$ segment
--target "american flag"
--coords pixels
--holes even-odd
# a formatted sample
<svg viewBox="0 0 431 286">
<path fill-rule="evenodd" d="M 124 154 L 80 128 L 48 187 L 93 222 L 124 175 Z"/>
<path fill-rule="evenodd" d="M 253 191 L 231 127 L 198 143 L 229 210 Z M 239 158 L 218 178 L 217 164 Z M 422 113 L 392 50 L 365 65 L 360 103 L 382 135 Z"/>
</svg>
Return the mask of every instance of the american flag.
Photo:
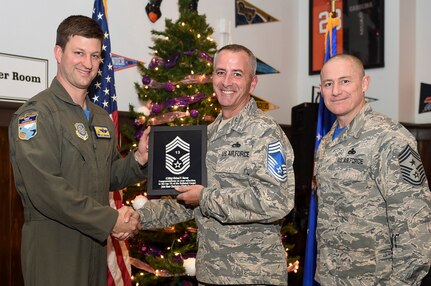
<svg viewBox="0 0 431 286">
<path fill-rule="evenodd" d="M 115 125 L 118 139 L 118 120 L 117 99 L 115 90 L 114 67 L 112 63 L 111 52 L 110 37 L 104 4 L 102 0 L 95 0 L 93 9 L 92 18 L 98 22 L 104 33 L 104 39 L 102 47 L 102 62 L 97 75 L 89 89 L 89 95 L 91 100 L 96 104 L 104 108 L 110 115 Z"/>
<path fill-rule="evenodd" d="M 111 52 L 110 37 L 107 20 L 107 10 L 105 1 L 99 0 L 95 0 L 92 14 L 92 18 L 98 22 L 104 33 L 104 39 L 102 47 L 102 62 L 98 74 L 91 85 L 88 90 L 88 96 L 93 102 L 106 110 L 111 117 L 115 125 L 117 138 L 119 138 L 117 101 L 115 89 L 114 71 L 114 67 L 112 63 Z M 109 236 L 107 244 L 107 263 L 108 267 L 107 276 L 107 286 L 118 286 L 131 285 L 131 268 L 128 250 L 126 242 L 116 240 Z M 110 206 L 117 209 L 122 206 L 122 198 L 121 191 L 110 192 Z"/>
</svg>

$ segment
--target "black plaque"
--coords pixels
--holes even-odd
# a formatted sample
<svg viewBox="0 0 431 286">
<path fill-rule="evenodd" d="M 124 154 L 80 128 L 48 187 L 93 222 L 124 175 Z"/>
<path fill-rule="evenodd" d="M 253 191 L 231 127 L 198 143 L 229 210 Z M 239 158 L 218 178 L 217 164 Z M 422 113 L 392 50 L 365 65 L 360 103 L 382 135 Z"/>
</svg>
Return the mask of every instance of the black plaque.
<svg viewBox="0 0 431 286">
<path fill-rule="evenodd" d="M 206 125 L 198 125 L 196 126 L 152 126 L 149 140 L 149 172 L 147 190 L 148 196 L 157 197 L 169 195 L 172 196 L 179 194 L 174 188 L 178 186 L 191 185 L 197 184 L 206 186 L 207 182 L 207 177 L 205 163 L 207 140 Z"/>
</svg>

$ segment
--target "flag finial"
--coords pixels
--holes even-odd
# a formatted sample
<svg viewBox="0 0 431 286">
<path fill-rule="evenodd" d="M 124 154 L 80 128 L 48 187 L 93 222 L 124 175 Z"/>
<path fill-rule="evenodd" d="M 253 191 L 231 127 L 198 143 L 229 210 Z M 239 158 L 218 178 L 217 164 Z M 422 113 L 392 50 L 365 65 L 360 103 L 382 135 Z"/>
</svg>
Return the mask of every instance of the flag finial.
<svg viewBox="0 0 431 286">
<path fill-rule="evenodd" d="M 334 18 L 336 17 L 336 0 L 331 0 L 331 17 Z"/>
</svg>

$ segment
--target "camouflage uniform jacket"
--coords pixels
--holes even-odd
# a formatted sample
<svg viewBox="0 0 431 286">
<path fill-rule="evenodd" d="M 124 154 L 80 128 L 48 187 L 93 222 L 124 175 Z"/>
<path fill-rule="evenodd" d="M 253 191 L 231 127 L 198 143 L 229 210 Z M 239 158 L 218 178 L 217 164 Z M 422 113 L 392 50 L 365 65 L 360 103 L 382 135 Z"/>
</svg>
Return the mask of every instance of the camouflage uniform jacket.
<svg viewBox="0 0 431 286">
<path fill-rule="evenodd" d="M 144 228 L 164 227 L 183 221 L 195 218 L 198 228 L 198 249 L 196 265 L 197 278 L 200 282 L 219 285 L 230 284 L 256 284 L 287 285 L 287 267 L 286 256 L 280 236 L 280 222 L 293 208 L 294 194 L 293 151 L 287 138 L 276 122 L 257 108 L 255 101 L 252 98 L 243 111 L 218 130 L 221 114 L 208 128 L 208 150 L 206 160 L 208 175 L 208 186 L 203 190 L 199 206 L 193 210 L 185 208 L 174 200 L 151 200 L 140 210 L 142 223 Z M 276 176 L 270 171 L 277 154 L 284 163 Z M 271 150 L 279 150 L 274 157 L 270 155 Z"/>
<path fill-rule="evenodd" d="M 336 139 L 331 141 L 337 122 L 323 139 L 318 150 L 316 168 L 316 175 L 318 190 L 318 212 L 317 233 L 318 251 L 316 279 L 322 285 L 419 285 L 422 279 L 428 272 L 431 254 L 431 195 L 420 158 L 418 154 L 415 139 L 404 127 L 385 116 L 372 111 L 367 103 L 356 117 Z"/>
</svg>

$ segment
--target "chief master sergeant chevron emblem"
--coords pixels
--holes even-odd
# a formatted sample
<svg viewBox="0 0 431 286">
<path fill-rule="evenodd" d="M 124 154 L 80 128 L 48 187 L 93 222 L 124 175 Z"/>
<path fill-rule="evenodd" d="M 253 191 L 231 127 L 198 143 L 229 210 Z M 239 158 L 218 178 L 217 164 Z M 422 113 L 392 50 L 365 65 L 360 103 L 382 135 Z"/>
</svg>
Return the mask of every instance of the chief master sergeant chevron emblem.
<svg viewBox="0 0 431 286">
<path fill-rule="evenodd" d="M 278 180 L 283 182 L 287 180 L 287 171 L 286 162 L 282 152 L 282 146 L 280 141 L 279 141 L 269 144 L 268 143 L 267 165 L 267 169 L 272 175 L 278 179 Z"/>
<path fill-rule="evenodd" d="M 412 149 L 408 144 L 399 155 L 399 160 L 401 172 L 404 181 L 413 185 L 420 185 L 424 182 L 425 178 L 425 172 L 419 154 Z"/>
<path fill-rule="evenodd" d="M 190 166 L 190 144 L 183 140 L 177 136 L 171 142 L 166 145 L 166 155 L 165 166 L 172 174 L 179 175 L 185 172 Z"/>
</svg>

